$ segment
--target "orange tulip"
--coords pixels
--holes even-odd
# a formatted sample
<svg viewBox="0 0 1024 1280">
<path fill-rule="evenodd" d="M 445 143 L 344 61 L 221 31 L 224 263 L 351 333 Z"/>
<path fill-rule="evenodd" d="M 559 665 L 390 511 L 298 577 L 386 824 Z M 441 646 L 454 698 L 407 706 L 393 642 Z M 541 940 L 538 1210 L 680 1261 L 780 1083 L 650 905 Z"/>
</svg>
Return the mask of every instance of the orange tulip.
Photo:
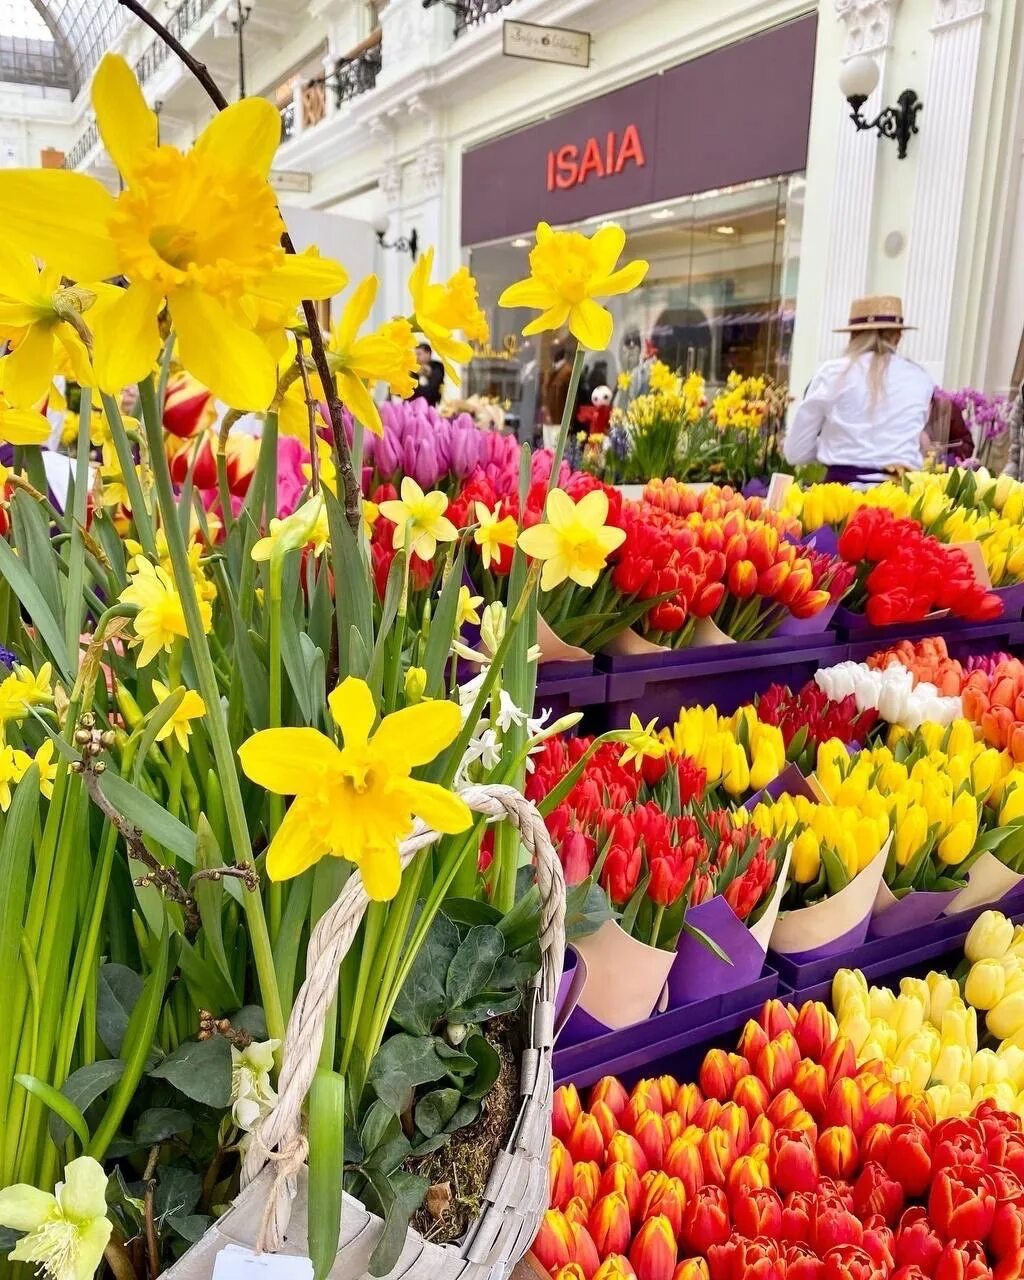
<svg viewBox="0 0 1024 1280">
<path fill-rule="evenodd" d="M 721 1113 L 722 1103 L 716 1099 L 708 1098 L 704 1102 L 693 1117 L 692 1124 L 705 1131 L 712 1127 Z"/>
<path fill-rule="evenodd" d="M 710 1280 L 710 1274 L 706 1260 L 702 1258 L 689 1258 L 678 1264 L 672 1280 Z"/>
<path fill-rule="evenodd" d="M 606 1142 L 596 1119 L 589 1113 L 583 1112 L 576 1119 L 566 1144 L 574 1162 L 594 1160 L 601 1164 L 605 1159 Z"/>
<path fill-rule="evenodd" d="M 616 1190 L 596 1200 L 589 1216 L 588 1229 L 598 1253 L 602 1257 L 617 1253 L 625 1253 L 632 1237 L 632 1222 L 629 1205 L 624 1194 Z"/>
<path fill-rule="evenodd" d="M 805 1058 L 797 1065 L 791 1085 L 791 1090 L 810 1114 L 819 1122 L 824 1116 L 827 1105 L 829 1091 L 826 1070 L 820 1063 Z"/>
<path fill-rule="evenodd" d="M 560 1267 L 554 1274 L 553 1280 L 588 1280 L 584 1270 L 579 1264 L 573 1262 Z"/>
<path fill-rule="evenodd" d="M 645 1078 L 636 1083 L 631 1094 L 631 1099 L 642 1099 L 646 1101 L 648 1108 L 661 1112 L 663 1108 L 662 1093 L 659 1080 Z"/>
<path fill-rule="evenodd" d="M 554 1093 L 552 1108 L 552 1131 L 563 1143 L 567 1143 L 577 1120 L 583 1111 L 576 1085 L 570 1084 L 559 1087 Z"/>
<path fill-rule="evenodd" d="M 677 1242 L 668 1218 L 663 1215 L 656 1215 L 643 1223 L 634 1239 L 628 1255 L 638 1280 L 672 1280 L 677 1264 Z"/>
<path fill-rule="evenodd" d="M 736 1143 L 730 1134 L 718 1128 L 713 1128 L 705 1134 L 700 1145 L 700 1154 L 706 1183 L 724 1187 L 728 1174 L 738 1155 Z"/>
<path fill-rule="evenodd" d="M 739 1157 L 729 1170 L 726 1182 L 726 1189 L 731 1203 L 735 1203 L 737 1198 L 747 1194 L 753 1190 L 769 1187 L 772 1183 L 766 1161 L 749 1154 Z"/>
<path fill-rule="evenodd" d="M 749 1075 L 737 1081 L 732 1096 L 734 1102 L 744 1110 L 751 1122 L 764 1113 L 770 1104 L 770 1096 L 765 1085 L 757 1076 Z"/>
<path fill-rule="evenodd" d="M 610 1254 L 603 1260 L 593 1280 L 635 1280 L 635 1274 L 631 1265 L 625 1256 L 618 1254 Z"/>
<path fill-rule="evenodd" d="M 607 1145 L 607 1161 L 611 1163 L 621 1161 L 631 1165 L 641 1175 L 646 1172 L 649 1166 L 643 1150 L 635 1137 L 620 1130 L 615 1133 Z"/>
<path fill-rule="evenodd" d="M 743 1153 L 749 1144 L 750 1138 L 750 1122 L 745 1110 L 734 1102 L 730 1101 L 724 1104 L 714 1126 L 728 1133 L 732 1138 L 739 1153 Z"/>
<path fill-rule="evenodd" d="M 668 1219 L 677 1238 L 681 1230 L 682 1216 L 687 1200 L 686 1190 L 682 1180 L 670 1177 L 661 1171 L 652 1171 L 645 1175 L 646 1186 L 642 1213 L 643 1221 L 660 1214 Z"/>
<path fill-rule="evenodd" d="M 641 1197 L 642 1196 L 640 1175 L 632 1165 L 622 1161 L 609 1164 L 602 1176 L 598 1193 L 600 1198 L 613 1192 L 619 1192 L 625 1196 L 633 1222 L 638 1223 L 640 1219 Z"/>
<path fill-rule="evenodd" d="M 898 1096 L 895 1088 L 889 1080 L 879 1079 L 867 1085 L 864 1090 L 864 1096 L 867 1115 L 867 1122 L 869 1126 L 876 1123 L 895 1124 L 898 1107 Z"/>
<path fill-rule="evenodd" d="M 768 1042 L 769 1038 L 767 1033 L 758 1021 L 751 1019 L 745 1025 L 739 1038 L 738 1049 L 739 1054 L 746 1058 L 749 1064 L 753 1064 L 763 1048 Z"/>
<path fill-rule="evenodd" d="M 551 1207 L 563 1209 L 573 1194 L 573 1163 L 568 1151 L 559 1138 L 553 1136 L 549 1157 L 549 1203 Z"/>
<path fill-rule="evenodd" d="M 574 1195 L 568 1202 L 564 1210 L 565 1217 L 569 1223 L 584 1226 L 588 1225 L 590 1209 L 582 1198 Z"/>
<path fill-rule="evenodd" d="M 704 1170 L 699 1143 L 692 1142 L 684 1135 L 671 1144 L 665 1158 L 665 1171 L 671 1176 L 681 1181 L 689 1197 L 693 1197 L 704 1182 Z"/>
<path fill-rule="evenodd" d="M 824 1003 L 808 1001 L 801 1009 L 794 1028 L 794 1034 L 802 1056 L 819 1062 L 824 1051 L 835 1037 L 834 1024 L 831 1014 Z"/>
<path fill-rule="evenodd" d="M 640 1115 L 634 1129 L 634 1136 L 641 1147 L 647 1160 L 649 1168 L 661 1168 L 666 1147 L 666 1137 L 663 1116 L 658 1112 L 649 1109 Z"/>
<path fill-rule="evenodd" d="M 892 1125 L 883 1123 L 874 1123 L 866 1130 L 859 1143 L 862 1163 L 876 1162 L 885 1167 L 892 1141 Z"/>
<path fill-rule="evenodd" d="M 586 1226 L 570 1221 L 569 1225 L 573 1236 L 574 1248 L 573 1260 L 582 1270 L 586 1280 L 592 1280 L 600 1265 L 600 1259 L 595 1242 Z"/>
<path fill-rule="evenodd" d="M 607 1103 L 600 1101 L 592 1102 L 590 1113 L 598 1125 L 606 1146 L 620 1127 L 620 1121 L 615 1115 Z M 624 1109 L 622 1115 L 626 1114 Z"/>
<path fill-rule="evenodd" d="M 581 1198 L 589 1209 L 598 1197 L 601 1178 L 600 1166 L 595 1161 L 577 1162 L 573 1167 L 572 1182 L 572 1196 Z"/>
<path fill-rule="evenodd" d="M 661 1112 L 665 1114 L 674 1109 L 676 1096 L 679 1089 L 679 1082 L 673 1077 L 667 1074 L 658 1077 L 656 1081 L 662 1101 Z"/>
<path fill-rule="evenodd" d="M 663 1118 L 664 1122 L 666 1140 L 666 1144 L 670 1145 L 676 1138 L 680 1136 L 687 1126 L 680 1114 L 674 1110 L 665 1113 Z"/>
<path fill-rule="evenodd" d="M 537 1236 L 533 1245 L 533 1252 L 540 1264 L 552 1274 L 573 1260 L 574 1242 L 571 1227 L 564 1214 L 559 1209 L 549 1209 L 545 1213 Z"/>
<path fill-rule="evenodd" d="M 858 1138 L 863 1134 L 868 1126 L 868 1115 L 863 1088 L 856 1079 L 844 1078 L 837 1081 L 830 1092 L 826 1114 L 826 1120 L 829 1126 L 848 1126 Z"/>
<path fill-rule="evenodd" d="M 769 1145 L 776 1127 L 766 1113 L 757 1117 L 751 1125 L 751 1145 Z"/>
<path fill-rule="evenodd" d="M 628 1101 L 629 1095 L 620 1081 L 615 1076 L 605 1076 L 596 1083 L 591 1092 L 591 1111 L 596 1102 L 602 1102 L 609 1107 L 613 1115 L 617 1118 L 622 1114 Z"/>
<path fill-rule="evenodd" d="M 819 1136 L 816 1149 L 821 1173 L 832 1178 L 848 1179 L 859 1167 L 859 1154 L 856 1139 L 851 1129 L 846 1126 L 833 1126 L 828 1128 Z"/>
<path fill-rule="evenodd" d="M 680 1085 L 674 1098 L 674 1109 L 687 1125 L 691 1123 L 694 1117 L 700 1109 L 705 1100 L 698 1086 L 691 1082 Z"/>
<path fill-rule="evenodd" d="M 783 1030 L 762 1050 L 755 1064 L 755 1073 L 765 1084 L 770 1094 L 774 1095 L 788 1088 L 793 1078 L 796 1066 L 800 1059 L 800 1051 L 792 1031 Z"/>
<path fill-rule="evenodd" d="M 793 1090 L 787 1088 L 774 1097 L 765 1114 L 775 1128 L 788 1128 L 790 1117 L 797 1115 L 804 1110 L 801 1100 Z"/>
<path fill-rule="evenodd" d="M 731 1096 L 736 1080 L 735 1073 L 729 1059 L 729 1055 L 725 1050 L 714 1048 L 706 1054 L 699 1073 L 699 1084 L 704 1096 L 722 1102 Z"/>
<path fill-rule="evenodd" d="M 822 1059 L 822 1064 L 825 1068 L 830 1090 L 840 1078 L 855 1076 L 857 1070 L 856 1055 L 852 1042 L 841 1033 L 826 1050 Z"/>
</svg>

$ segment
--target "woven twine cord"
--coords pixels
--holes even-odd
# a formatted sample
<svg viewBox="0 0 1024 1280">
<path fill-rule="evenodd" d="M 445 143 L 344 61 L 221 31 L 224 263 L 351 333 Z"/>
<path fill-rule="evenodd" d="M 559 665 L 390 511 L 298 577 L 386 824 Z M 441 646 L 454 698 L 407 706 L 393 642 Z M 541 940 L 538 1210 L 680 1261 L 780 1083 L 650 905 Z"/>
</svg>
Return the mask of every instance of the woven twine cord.
<svg viewBox="0 0 1024 1280">
<path fill-rule="evenodd" d="M 349 878 L 335 903 L 321 918 L 309 939 L 305 980 L 296 998 L 285 1035 L 278 1104 L 254 1129 L 242 1168 L 241 1183 L 246 1187 L 268 1163 L 275 1166 L 275 1178 L 266 1203 L 257 1242 L 257 1251 L 280 1249 L 287 1227 L 298 1174 L 306 1159 L 309 1147 L 301 1128 L 301 1109 L 318 1067 L 327 1015 L 336 993 L 341 964 L 359 928 L 369 901 L 358 869 Z M 473 785 L 458 792 L 469 809 L 492 820 L 510 820 L 535 864 L 540 901 L 541 964 L 539 998 L 553 1004 L 565 954 L 565 887 L 562 868 L 539 811 L 514 788 L 506 785 Z M 403 870 L 418 853 L 440 840 L 441 835 L 420 823 L 411 836 L 398 847 Z"/>
</svg>

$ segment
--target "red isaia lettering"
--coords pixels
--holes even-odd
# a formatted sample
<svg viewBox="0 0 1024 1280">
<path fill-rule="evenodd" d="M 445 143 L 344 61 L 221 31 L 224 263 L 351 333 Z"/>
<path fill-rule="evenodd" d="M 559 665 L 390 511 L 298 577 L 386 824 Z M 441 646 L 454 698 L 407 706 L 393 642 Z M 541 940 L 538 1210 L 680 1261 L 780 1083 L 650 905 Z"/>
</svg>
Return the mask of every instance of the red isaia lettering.
<svg viewBox="0 0 1024 1280">
<path fill-rule="evenodd" d="M 622 172 L 627 162 L 631 160 L 639 167 L 644 167 L 646 162 L 644 152 L 638 131 L 635 125 L 629 124 L 624 132 L 621 146 L 615 168 L 616 173 Z"/>
<path fill-rule="evenodd" d="M 566 190 L 585 183 L 592 178 L 605 178 L 622 173 L 629 163 L 643 168 L 647 161 L 637 126 L 630 123 L 622 133 L 621 140 L 614 131 L 609 131 L 602 140 L 590 136 L 581 150 L 576 145 L 567 144 L 547 153 L 547 189 L 551 191 L 557 189 Z"/>
</svg>

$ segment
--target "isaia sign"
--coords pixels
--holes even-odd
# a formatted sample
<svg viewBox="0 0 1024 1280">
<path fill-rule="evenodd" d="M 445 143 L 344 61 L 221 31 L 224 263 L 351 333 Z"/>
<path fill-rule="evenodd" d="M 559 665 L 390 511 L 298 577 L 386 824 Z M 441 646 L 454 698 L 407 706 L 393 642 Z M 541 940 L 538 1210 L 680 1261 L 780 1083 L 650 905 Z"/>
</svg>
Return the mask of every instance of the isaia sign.
<svg viewBox="0 0 1024 1280">
<path fill-rule="evenodd" d="M 604 178 L 620 174 L 630 165 L 642 168 L 648 163 L 637 125 L 628 124 L 621 134 L 611 130 L 601 138 L 590 136 L 583 147 L 570 143 L 549 151 L 547 155 L 547 191 L 566 190 L 583 184 L 592 178 Z"/>
</svg>

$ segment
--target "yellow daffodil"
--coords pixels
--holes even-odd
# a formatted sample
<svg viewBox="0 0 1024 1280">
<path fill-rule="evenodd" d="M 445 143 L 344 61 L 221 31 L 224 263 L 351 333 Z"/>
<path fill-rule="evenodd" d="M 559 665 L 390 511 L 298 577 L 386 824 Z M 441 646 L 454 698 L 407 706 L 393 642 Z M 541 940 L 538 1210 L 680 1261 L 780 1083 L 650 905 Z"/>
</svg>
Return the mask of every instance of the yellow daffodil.
<svg viewBox="0 0 1024 1280">
<path fill-rule="evenodd" d="M 52 433 L 52 428 L 47 418 L 41 413 L 33 409 L 13 408 L 5 394 L 0 391 L 0 441 L 14 445 L 35 445 L 44 444 Z M 2 387 L 6 369 L 6 363 L 10 356 L 0 361 L 0 387 Z"/>
<path fill-rule="evenodd" d="M 404 680 L 404 690 L 407 705 L 414 705 L 423 700 L 427 682 L 427 671 L 421 667 L 412 666 L 407 669 Z"/>
<path fill-rule="evenodd" d="M 323 438 L 318 436 L 316 443 L 317 451 L 317 466 L 320 486 L 337 495 L 337 474 L 332 447 Z M 311 463 L 303 463 L 301 470 L 306 480 L 312 482 L 313 470 Z M 364 521 L 366 516 L 364 499 Z"/>
<path fill-rule="evenodd" d="M 74 286 L 62 287 L 60 271 L 48 266 L 39 271 L 31 255 L 6 242 L 0 249 L 0 338 L 10 342 L 11 350 L 3 365 L 3 389 L 10 403 L 24 410 L 41 403 L 47 395 L 60 359 L 67 358 L 74 381 L 82 385 L 91 385 L 92 375 L 87 350 L 74 321 L 96 302 L 96 290 Z"/>
<path fill-rule="evenodd" d="M 510 548 L 515 546 L 517 534 L 517 524 L 512 516 L 500 517 L 501 503 L 491 512 L 484 503 L 477 501 L 474 505 L 475 516 L 479 526 L 474 532 L 474 541 L 481 549 L 481 560 L 485 569 L 489 569 L 492 563 L 497 563 L 500 559 L 502 547 Z"/>
<path fill-rule="evenodd" d="M 47 661 L 35 675 L 27 666 L 17 666 L 12 674 L 0 681 L 0 727 L 8 721 L 24 719 L 29 707 L 53 702 L 52 679 L 52 666 Z"/>
<path fill-rule="evenodd" d="M 441 491 L 434 491 L 425 494 L 415 480 L 408 476 L 402 479 L 399 499 L 379 503 L 379 514 L 395 524 L 392 545 L 395 550 L 405 547 L 408 527 L 410 551 L 426 561 L 433 559 L 438 542 L 453 542 L 458 536 L 458 529 L 443 515 L 448 506 L 448 499 Z"/>
<path fill-rule="evenodd" d="M 379 505 L 364 497 L 361 504 L 362 522 L 363 529 L 365 534 L 368 539 L 372 537 L 373 529 L 380 515 L 380 509 Z"/>
<path fill-rule="evenodd" d="M 472 355 L 471 341 L 488 341 L 489 327 L 478 302 L 476 282 L 464 266 L 459 268 L 445 284 L 431 282 L 435 252 L 431 247 L 418 259 L 408 280 L 416 325 L 430 344 L 434 353 L 442 363 L 448 376 L 458 385 L 460 381 L 455 365 L 467 363 Z M 454 336 L 456 330 L 461 330 L 469 341 L 462 341 Z"/>
<path fill-rule="evenodd" d="M 130 577 L 129 584 L 120 594 L 119 599 L 122 603 L 137 605 L 139 611 L 133 620 L 133 627 L 141 645 L 136 664 L 141 668 L 147 665 L 160 651 L 169 651 L 177 640 L 187 637 L 187 630 L 181 598 L 173 580 L 165 570 L 139 557 L 136 561 L 136 572 Z M 204 631 L 208 633 L 212 624 L 212 613 L 209 601 L 200 600 L 199 605 Z"/>
<path fill-rule="evenodd" d="M 58 768 L 58 763 L 54 758 L 54 744 L 51 738 L 47 738 L 38 749 L 33 758 L 33 762 L 39 770 L 39 784 L 41 794 L 49 800 L 52 796 Z"/>
<path fill-rule="evenodd" d="M 630 372 L 623 370 L 618 374 L 616 382 L 617 389 L 624 392 L 629 390 L 632 380 L 632 376 Z"/>
<path fill-rule="evenodd" d="M 425 701 L 387 715 L 372 733 L 377 712 L 368 684 L 351 676 L 328 696 L 331 713 L 342 738 L 342 747 L 313 728 L 282 728 L 259 731 L 238 749 L 243 770 L 253 782 L 276 794 L 296 797 L 267 850 L 266 866 L 271 879 L 282 880 L 299 874 L 327 854 L 348 859 L 360 867 L 367 893 L 376 901 L 389 900 L 398 891 L 401 873 L 397 844 L 411 832 L 415 816 L 446 835 L 466 830 L 473 819 L 463 800 L 439 785 L 411 778 L 412 769 L 429 763 L 455 740 L 462 724 L 459 706 L 449 701 Z"/>
<path fill-rule="evenodd" d="M 199 694 L 191 690 L 187 690 L 173 713 L 164 723 L 156 735 L 156 741 L 161 742 L 173 735 L 181 749 L 188 753 L 189 747 L 188 739 L 192 731 L 191 721 L 206 715 L 206 706 Z M 152 690 L 158 706 L 164 703 L 171 695 L 170 689 L 155 678 L 152 682 Z"/>
<path fill-rule="evenodd" d="M 544 562 L 541 583 L 542 590 L 551 590 L 568 579 L 584 587 L 593 587 L 609 555 L 622 544 L 626 536 L 624 531 L 607 525 L 608 499 L 603 490 L 594 490 L 586 494 L 576 503 L 562 489 L 553 489 L 548 496 L 546 507 L 547 521 L 524 530 L 519 536 L 519 545 L 528 556 Z"/>
<path fill-rule="evenodd" d="M 38 254 L 50 268 L 78 282 L 124 276 L 130 285 L 98 313 L 93 324 L 95 377 L 101 389 L 113 393 L 151 373 L 162 342 L 156 318 L 167 302 L 182 364 L 218 397 L 239 409 L 265 409 L 275 393 L 277 360 L 253 325 L 263 301 L 292 310 L 301 298 L 329 298 L 343 287 L 346 275 L 338 265 L 312 254 L 286 255 L 279 243 L 283 226 L 268 176 L 280 138 L 280 119 L 274 104 L 261 97 L 242 99 L 214 117 L 188 153 L 158 142 L 157 122 L 124 58 L 108 53 L 100 63 L 91 90 L 98 128 L 125 186 L 116 198 L 98 180 L 71 170 L 11 170 L 0 175 L 0 218 L 8 241 L 23 251 Z"/>
<path fill-rule="evenodd" d="M 251 556 L 254 562 L 266 562 L 310 544 L 316 556 L 321 555 L 330 540 L 329 522 L 325 503 L 322 495 L 318 494 L 310 498 L 290 515 L 282 519 L 271 518 L 268 535 L 258 540 L 252 547 Z"/>
<path fill-rule="evenodd" d="M 457 612 L 456 627 L 459 631 L 465 624 L 479 625 L 481 620 L 478 610 L 483 601 L 483 596 L 473 595 L 469 587 L 462 585 L 459 590 Z"/>
<path fill-rule="evenodd" d="M 27 1184 L 16 1184 L 0 1190 L 0 1225 L 24 1233 L 8 1256 L 11 1260 L 30 1263 L 53 1280 L 89 1280 L 100 1266 L 113 1226 L 107 1217 L 106 1194 L 107 1176 L 100 1164 L 92 1157 L 82 1156 L 70 1162 L 65 1169 L 65 1182 L 57 1184 L 54 1195 Z"/>
<path fill-rule="evenodd" d="M 330 364 L 337 380 L 339 395 L 353 416 L 377 436 L 383 435 L 383 425 L 371 392 L 377 382 L 387 382 L 391 393 L 407 399 L 414 389 L 417 364 L 413 331 L 407 320 L 392 320 L 375 333 L 359 337 L 358 332 L 368 319 L 378 288 L 377 276 L 369 275 L 355 288 L 329 340 Z"/>
<path fill-rule="evenodd" d="M 610 347 L 613 329 L 612 315 L 595 299 L 627 293 L 636 288 L 646 276 L 649 263 L 637 260 L 620 269 L 615 269 L 625 244 L 625 232 L 615 224 L 602 225 L 590 238 L 579 232 L 556 232 L 544 221 L 537 226 L 535 247 L 530 252 L 530 276 L 506 289 L 499 298 L 499 306 L 511 308 L 520 307 L 539 310 L 542 314 L 523 328 L 525 337 L 567 326 L 582 346 L 597 351 Z"/>
<path fill-rule="evenodd" d="M 27 753 L 4 742 L 0 747 L 0 810 L 7 813 L 12 801 L 12 784 L 19 783 L 32 762 Z"/>
<path fill-rule="evenodd" d="M 667 752 L 667 746 L 655 733 L 656 718 L 652 718 L 647 725 L 643 724 L 635 713 L 631 713 L 629 729 L 624 737 L 625 747 L 619 762 L 623 767 L 632 761 L 635 769 L 638 773 L 646 759 L 661 760 Z"/>
</svg>

